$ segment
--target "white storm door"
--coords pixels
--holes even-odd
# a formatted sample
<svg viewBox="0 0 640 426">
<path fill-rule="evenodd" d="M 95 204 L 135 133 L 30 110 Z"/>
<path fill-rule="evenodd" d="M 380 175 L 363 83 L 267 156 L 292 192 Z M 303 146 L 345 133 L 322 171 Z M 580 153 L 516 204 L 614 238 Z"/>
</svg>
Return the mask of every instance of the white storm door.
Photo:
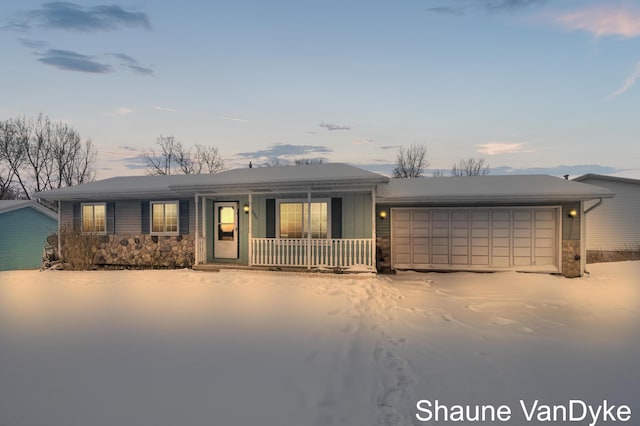
<svg viewBox="0 0 640 426">
<path fill-rule="evenodd" d="M 216 202 L 214 206 L 214 257 L 217 259 L 237 259 L 238 257 L 238 202 Z"/>
</svg>

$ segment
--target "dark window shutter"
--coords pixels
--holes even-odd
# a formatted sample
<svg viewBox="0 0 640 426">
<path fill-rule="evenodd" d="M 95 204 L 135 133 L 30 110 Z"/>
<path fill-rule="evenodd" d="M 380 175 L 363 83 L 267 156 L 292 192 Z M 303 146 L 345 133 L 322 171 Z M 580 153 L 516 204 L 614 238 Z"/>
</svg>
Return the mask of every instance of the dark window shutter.
<svg viewBox="0 0 640 426">
<path fill-rule="evenodd" d="M 81 204 L 79 203 L 73 203 L 72 210 L 72 216 L 73 230 L 77 232 L 83 231 L 82 230 L 81 225 L 82 221 L 81 212 Z"/>
<path fill-rule="evenodd" d="M 179 234 L 184 235 L 189 234 L 189 200 L 179 200 Z"/>
<path fill-rule="evenodd" d="M 115 203 L 113 202 L 107 202 L 106 205 L 106 230 L 107 234 L 114 234 L 115 232 Z"/>
<path fill-rule="evenodd" d="M 141 234 L 150 234 L 150 203 L 147 201 L 143 201 L 141 204 Z"/>
<path fill-rule="evenodd" d="M 331 238 L 342 238 L 342 198 L 331 198 Z"/>
<path fill-rule="evenodd" d="M 276 199 L 266 199 L 266 238 L 276 238 Z"/>
</svg>

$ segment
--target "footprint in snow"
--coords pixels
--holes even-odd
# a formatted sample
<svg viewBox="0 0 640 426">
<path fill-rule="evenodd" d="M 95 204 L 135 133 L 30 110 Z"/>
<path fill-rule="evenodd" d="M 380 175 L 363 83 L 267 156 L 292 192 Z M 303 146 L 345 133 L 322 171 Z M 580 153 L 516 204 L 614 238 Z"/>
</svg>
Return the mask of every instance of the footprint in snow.
<svg viewBox="0 0 640 426">
<path fill-rule="evenodd" d="M 516 324 L 517 322 L 513 320 L 506 318 L 497 316 L 491 318 L 490 323 L 494 325 L 500 325 L 502 326 Z"/>
</svg>

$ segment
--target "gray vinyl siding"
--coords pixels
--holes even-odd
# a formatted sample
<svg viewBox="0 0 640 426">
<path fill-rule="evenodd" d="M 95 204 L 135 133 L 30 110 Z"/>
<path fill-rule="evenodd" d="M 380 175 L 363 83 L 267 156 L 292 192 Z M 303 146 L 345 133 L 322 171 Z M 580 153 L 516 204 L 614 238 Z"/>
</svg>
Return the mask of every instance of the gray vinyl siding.
<svg viewBox="0 0 640 426">
<path fill-rule="evenodd" d="M 587 250 L 601 250 L 608 251 L 613 250 L 636 249 L 640 243 L 640 184 L 613 181 L 590 178 L 581 182 L 607 188 L 615 192 L 615 198 L 604 200 L 602 204 L 587 214 L 586 221 L 586 240 Z M 586 204 L 587 208 L 592 204 Z"/>
<path fill-rule="evenodd" d="M 115 234 L 141 234 L 141 210 L 140 201 L 134 200 L 129 200 L 125 201 L 115 201 Z"/>
<path fill-rule="evenodd" d="M 142 234 L 141 223 L 141 204 L 142 200 L 119 200 L 115 202 L 115 233 L 125 235 Z M 61 202 L 61 208 L 60 212 L 61 218 L 61 223 L 65 224 L 72 225 L 73 221 L 73 206 L 74 202 Z M 195 232 L 195 199 L 189 198 L 189 233 L 192 234 Z M 143 202 L 156 201 L 175 201 L 178 199 L 163 200 L 154 198 Z M 104 200 L 104 202 L 110 202 L 114 200 Z"/>
<path fill-rule="evenodd" d="M 73 202 L 68 201 L 64 201 L 60 203 L 60 217 L 61 225 L 68 226 L 73 226 Z"/>
<path fill-rule="evenodd" d="M 50 217 L 30 207 L 26 207 L 0 214 L 0 249 L 0 270 L 32 269 L 39 268 L 42 264 L 42 255 L 47 236 L 57 232 L 57 221 Z"/>
</svg>

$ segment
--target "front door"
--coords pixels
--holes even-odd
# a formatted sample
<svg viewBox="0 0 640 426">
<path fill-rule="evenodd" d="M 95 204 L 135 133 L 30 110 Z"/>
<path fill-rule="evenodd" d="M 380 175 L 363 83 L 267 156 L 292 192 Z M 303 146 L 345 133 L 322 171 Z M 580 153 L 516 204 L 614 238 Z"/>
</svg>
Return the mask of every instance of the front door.
<svg viewBox="0 0 640 426">
<path fill-rule="evenodd" d="M 214 257 L 218 259 L 238 259 L 238 226 L 237 222 L 238 218 L 238 202 L 215 202 L 214 207 Z"/>
</svg>

